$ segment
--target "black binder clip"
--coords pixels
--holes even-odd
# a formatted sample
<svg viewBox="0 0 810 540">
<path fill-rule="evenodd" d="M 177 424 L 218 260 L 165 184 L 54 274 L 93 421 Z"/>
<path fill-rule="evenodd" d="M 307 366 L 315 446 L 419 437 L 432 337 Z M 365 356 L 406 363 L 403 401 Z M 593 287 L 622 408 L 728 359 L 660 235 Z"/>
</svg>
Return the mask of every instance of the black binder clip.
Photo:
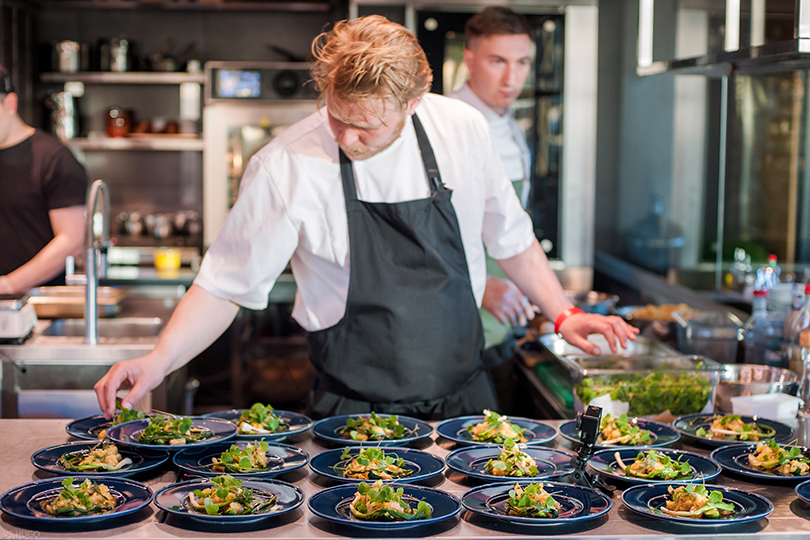
<svg viewBox="0 0 810 540">
<path fill-rule="evenodd" d="M 585 412 L 577 414 L 576 427 L 580 434 L 580 444 L 576 450 L 576 455 L 571 459 L 574 470 L 570 475 L 574 484 L 599 490 L 612 497 L 616 488 L 604 482 L 601 477 L 588 473 L 586 469 L 588 461 L 594 454 L 596 441 L 600 431 L 602 408 L 589 406 Z"/>
</svg>

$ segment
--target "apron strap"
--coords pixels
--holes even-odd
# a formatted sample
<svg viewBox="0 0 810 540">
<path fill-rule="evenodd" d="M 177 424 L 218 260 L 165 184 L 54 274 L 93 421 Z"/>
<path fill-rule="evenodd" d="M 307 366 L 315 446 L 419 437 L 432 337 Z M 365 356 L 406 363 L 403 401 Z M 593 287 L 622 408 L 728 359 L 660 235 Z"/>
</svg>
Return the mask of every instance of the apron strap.
<svg viewBox="0 0 810 540">
<path fill-rule="evenodd" d="M 428 184 L 431 191 L 431 195 L 441 191 L 448 191 L 441 178 L 436 159 L 431 145 L 421 122 L 416 114 L 412 114 L 412 119 L 423 163 L 428 180 Z M 357 201 L 356 181 L 352 162 L 339 147 L 339 154 L 341 177 L 343 185 L 345 197 L 347 201 Z"/>
</svg>

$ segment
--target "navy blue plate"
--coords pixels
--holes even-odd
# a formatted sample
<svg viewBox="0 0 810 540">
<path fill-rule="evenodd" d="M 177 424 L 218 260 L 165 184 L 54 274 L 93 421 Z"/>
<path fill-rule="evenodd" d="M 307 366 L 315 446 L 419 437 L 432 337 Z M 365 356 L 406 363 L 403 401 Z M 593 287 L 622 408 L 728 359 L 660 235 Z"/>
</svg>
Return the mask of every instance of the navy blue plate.
<svg viewBox="0 0 810 540">
<path fill-rule="evenodd" d="M 206 418 L 192 415 L 193 422 L 192 427 L 205 429 L 211 432 L 212 436 L 198 441 L 183 445 L 159 445 L 138 443 L 138 437 L 148 425 L 151 419 L 143 419 L 122 423 L 108 429 L 107 435 L 109 439 L 120 444 L 137 448 L 156 449 L 171 451 L 180 451 L 190 447 L 205 446 L 218 443 L 231 438 L 236 434 L 236 425 L 228 421 L 216 418 Z"/>
<path fill-rule="evenodd" d="M 607 449 L 596 452 L 589 461 L 588 465 L 597 472 L 609 478 L 632 484 L 664 483 L 668 485 L 674 483 L 685 483 L 704 482 L 719 476 L 722 467 L 710 459 L 692 452 L 660 448 L 640 447 L 641 448 Z M 619 466 L 614 454 L 618 452 L 623 462 L 628 466 L 634 462 L 638 452 L 654 449 L 658 452 L 681 462 L 688 462 L 692 468 L 692 476 L 675 480 L 651 479 L 644 479 L 626 475 Z"/>
<path fill-rule="evenodd" d="M 519 525 L 544 526 L 555 526 L 576 523 L 596 519 L 606 514 L 612 506 L 610 498 L 597 490 L 573 485 L 542 482 L 545 489 L 562 507 L 557 518 L 536 518 L 508 515 L 505 502 L 509 499 L 509 492 L 514 486 L 514 482 L 509 484 L 490 484 L 471 489 L 462 496 L 462 503 L 465 509 L 480 515 Z M 524 485 L 536 482 L 536 480 L 520 480 L 516 483 Z"/>
<path fill-rule="evenodd" d="M 495 459 L 502 453 L 503 445 L 477 445 L 473 447 L 464 447 L 450 453 L 445 459 L 449 468 L 467 476 L 492 482 L 513 482 L 519 478 L 513 477 L 496 476 L 485 472 L 485 465 L 491 459 Z M 535 460 L 538 468 L 538 475 L 531 478 L 535 480 L 555 478 L 573 472 L 574 468 L 571 463 L 572 455 L 562 451 L 548 448 L 526 446 L 523 451 Z"/>
<path fill-rule="evenodd" d="M 193 475 L 214 476 L 225 474 L 213 470 L 212 458 L 219 458 L 224 451 L 229 449 L 232 444 L 243 448 L 252 441 L 234 441 L 199 447 L 193 447 L 177 453 L 173 456 L 173 461 L 180 469 Z M 300 468 L 307 464 L 309 457 L 305 451 L 293 446 L 277 443 L 268 443 L 268 449 L 267 453 L 268 461 L 267 470 L 263 471 L 247 473 L 226 473 L 236 477 L 247 477 L 262 478 L 284 473 Z"/>
<path fill-rule="evenodd" d="M 305 432 L 312 427 L 312 420 L 308 417 L 304 415 L 289 411 L 278 410 L 273 411 L 283 419 L 284 419 L 289 429 L 288 430 L 275 433 L 257 434 L 240 434 L 237 430 L 236 440 L 256 440 L 263 439 L 266 441 L 280 441 L 289 436 Z M 233 422 L 235 424 L 245 409 L 232 409 L 230 410 L 220 411 L 209 413 L 202 416 L 209 417 L 219 418 Z"/>
<path fill-rule="evenodd" d="M 136 512 L 149 504 L 152 499 L 152 490 L 142 483 L 118 477 L 95 476 L 90 479 L 97 484 L 105 484 L 117 500 L 116 506 L 109 512 L 88 516 L 71 517 L 61 516 L 52 516 L 41 509 L 40 502 L 56 496 L 63 488 L 61 482 L 65 479 L 61 477 L 48 479 L 26 484 L 8 491 L 0 497 L 0 510 L 9 515 L 19 518 L 32 521 L 67 524 L 97 522 L 109 520 Z M 75 485 L 82 482 L 89 476 L 76 474 L 73 478 Z"/>
<path fill-rule="evenodd" d="M 427 479 L 441 474 L 445 467 L 445 462 L 440 458 L 425 452 L 409 448 L 385 448 L 385 454 L 393 457 L 402 458 L 405 463 L 404 467 L 413 471 L 410 475 L 390 481 L 410 483 Z M 343 477 L 340 472 L 333 469 L 349 460 L 340 460 L 344 449 L 334 449 L 321 452 L 311 459 L 309 466 L 315 472 L 323 476 L 337 481 L 349 483 L 372 482 L 374 480 L 362 480 Z M 359 450 L 353 452 L 351 456 L 356 456 Z"/>
<path fill-rule="evenodd" d="M 168 513 L 209 523 L 228 524 L 250 522 L 279 516 L 287 513 L 299 507 L 304 502 L 304 494 L 298 487 L 289 483 L 274 479 L 250 480 L 243 480 L 242 487 L 251 489 L 255 492 L 273 493 L 277 498 L 277 504 L 267 511 L 259 514 L 237 515 L 210 515 L 190 509 L 187 505 L 188 494 L 198 490 L 209 488 L 213 485 L 210 481 L 203 479 L 195 479 L 166 486 L 155 493 L 154 501 L 157 507 Z"/>
<path fill-rule="evenodd" d="M 436 432 L 443 437 L 459 444 L 470 445 L 488 445 L 493 443 L 474 441 L 466 426 L 474 425 L 484 422 L 485 415 L 475 415 L 453 418 L 443 421 L 437 425 Z M 520 444 L 533 445 L 541 445 L 552 441 L 557 437 L 557 432 L 552 426 L 527 418 L 507 416 L 508 421 L 520 427 L 525 429 L 524 435 L 528 441 Z"/>
<path fill-rule="evenodd" d="M 349 509 L 349 504 L 353 501 L 357 489 L 356 485 L 341 485 L 323 490 L 311 496 L 308 501 L 308 507 L 312 513 L 331 522 L 364 529 L 383 530 L 399 529 L 429 525 L 448 519 L 458 514 L 461 508 L 461 503 L 455 496 L 436 489 L 406 484 L 390 484 L 394 488 L 403 488 L 405 498 L 414 509 L 417 503 L 423 500 L 431 506 L 432 512 L 431 518 L 408 521 L 366 521 L 355 518 Z"/>
<path fill-rule="evenodd" d="M 400 439 L 388 439 L 380 441 L 358 441 L 343 437 L 337 432 L 345 426 L 348 418 L 356 419 L 370 416 L 366 414 L 353 414 L 325 418 L 315 423 L 312 427 L 312 431 L 316 436 L 335 443 L 352 446 L 402 446 L 428 438 L 433 432 L 433 428 L 426 422 L 406 416 L 397 415 L 399 423 L 405 427 L 405 436 Z M 390 414 L 377 414 L 383 418 L 388 418 Z"/>
<path fill-rule="evenodd" d="M 706 413 L 697 413 L 688 415 L 681 416 L 675 419 L 672 424 L 675 429 L 686 438 L 711 446 L 744 445 L 754 444 L 760 441 L 718 440 L 697 436 L 696 431 L 702 427 L 708 432 L 711 425 L 711 419 L 716 414 Z M 785 442 L 790 440 L 794 434 L 794 429 L 787 425 L 779 422 L 762 418 L 758 418 L 747 416 L 741 416 L 741 420 L 745 423 L 749 423 L 753 422 L 775 429 L 774 439 L 778 442 Z"/>
<path fill-rule="evenodd" d="M 767 499 L 757 494 L 742 490 L 725 486 L 713 485 L 704 486 L 711 491 L 721 491 L 723 495 L 723 501 L 733 504 L 735 509 L 734 514 L 724 518 L 691 518 L 668 516 L 662 513 L 659 509 L 669 498 L 668 487 L 677 483 L 668 484 L 647 484 L 630 487 L 622 493 L 622 501 L 629 510 L 645 516 L 685 525 L 698 527 L 705 526 L 713 527 L 717 526 L 734 525 L 758 520 L 768 516 L 773 510 L 773 504 Z"/>
<path fill-rule="evenodd" d="M 808 504 L 810 504 L 810 480 L 803 482 L 795 487 L 794 490 L 797 496 L 803 501 Z"/>
<path fill-rule="evenodd" d="M 731 472 L 750 477 L 755 478 L 788 483 L 795 483 L 807 480 L 810 480 L 810 474 L 801 476 L 784 476 L 756 469 L 751 466 L 748 461 L 748 456 L 756 452 L 756 444 L 750 444 L 744 445 L 738 444 L 716 448 L 711 454 L 711 457 L 725 469 Z M 810 455 L 810 449 L 803 447 L 799 447 L 806 456 Z M 790 450 L 794 446 L 784 446 L 785 449 Z"/>
<path fill-rule="evenodd" d="M 669 425 L 658 422 L 635 418 L 629 420 L 634 422 L 640 429 L 649 430 L 651 434 L 652 443 L 648 444 L 632 446 L 626 445 L 605 445 L 595 444 L 594 447 L 598 449 L 615 448 L 665 447 L 674 444 L 680 437 L 679 433 Z M 561 424 L 559 428 L 561 436 L 570 441 L 576 443 L 580 443 L 579 433 L 576 429 L 576 420 L 571 420 Z"/>
<path fill-rule="evenodd" d="M 97 415 L 74 420 L 66 425 L 66 430 L 69 435 L 76 438 L 84 440 L 96 440 L 100 431 L 110 427 L 111 421 L 106 419 L 103 415 Z"/>
<path fill-rule="evenodd" d="M 169 456 L 168 452 L 162 451 L 137 451 L 119 446 L 119 454 L 124 458 L 132 459 L 132 464 L 115 471 L 108 471 L 104 470 L 97 472 L 88 471 L 78 472 L 67 470 L 58 461 L 63 454 L 88 450 L 102 442 L 96 439 L 95 441 L 76 441 L 44 448 L 34 453 L 31 457 L 31 461 L 34 466 L 42 470 L 60 475 L 105 476 L 124 476 L 139 473 L 153 469 L 166 462 Z"/>
</svg>

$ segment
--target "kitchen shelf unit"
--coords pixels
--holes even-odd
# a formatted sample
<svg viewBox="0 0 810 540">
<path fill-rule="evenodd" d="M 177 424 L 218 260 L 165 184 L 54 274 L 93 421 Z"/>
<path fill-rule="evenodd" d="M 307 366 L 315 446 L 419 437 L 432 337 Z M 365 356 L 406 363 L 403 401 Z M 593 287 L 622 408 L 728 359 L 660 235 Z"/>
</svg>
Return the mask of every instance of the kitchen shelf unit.
<svg viewBox="0 0 810 540">
<path fill-rule="evenodd" d="M 58 83 L 79 82 L 87 84 L 163 84 L 170 85 L 186 83 L 204 83 L 204 73 L 166 72 L 78 72 L 72 73 L 48 72 L 40 74 L 40 81 L 44 83 Z"/>
<path fill-rule="evenodd" d="M 182 137 L 173 138 L 165 135 L 152 137 L 148 136 L 133 138 L 124 137 L 118 138 L 103 137 L 75 138 L 65 142 L 71 147 L 82 150 L 98 151 L 103 150 L 143 150 L 166 151 L 188 151 L 203 152 L 203 140 L 199 137 L 190 138 Z"/>
<path fill-rule="evenodd" d="M 50 5 L 80 9 L 132 10 L 196 11 L 264 11 L 287 12 L 328 12 L 334 9 L 333 3 L 326 1 L 310 1 L 304 0 L 292 1 L 282 0 L 278 1 L 272 0 L 263 2 L 251 1 L 205 1 L 201 2 L 179 1 L 162 1 L 114 0 L 101 1 L 85 0 L 40 0 L 39 4 L 46 8 Z"/>
</svg>

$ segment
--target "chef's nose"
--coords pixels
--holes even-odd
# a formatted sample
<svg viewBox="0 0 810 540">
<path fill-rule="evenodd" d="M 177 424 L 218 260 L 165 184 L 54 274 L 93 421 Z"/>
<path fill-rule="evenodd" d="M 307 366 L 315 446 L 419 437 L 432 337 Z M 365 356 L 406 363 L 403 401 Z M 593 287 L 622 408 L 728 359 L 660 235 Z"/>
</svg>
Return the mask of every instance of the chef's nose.
<svg viewBox="0 0 810 540">
<path fill-rule="evenodd" d="M 359 138 L 359 130 L 355 129 L 350 126 L 341 126 L 338 130 L 336 138 L 337 142 L 342 146 L 351 146 L 357 142 Z"/>
<path fill-rule="evenodd" d="M 516 69 L 511 65 L 507 63 L 505 69 L 503 73 L 503 84 L 507 86 L 511 86 L 515 84 L 516 80 Z"/>
</svg>

